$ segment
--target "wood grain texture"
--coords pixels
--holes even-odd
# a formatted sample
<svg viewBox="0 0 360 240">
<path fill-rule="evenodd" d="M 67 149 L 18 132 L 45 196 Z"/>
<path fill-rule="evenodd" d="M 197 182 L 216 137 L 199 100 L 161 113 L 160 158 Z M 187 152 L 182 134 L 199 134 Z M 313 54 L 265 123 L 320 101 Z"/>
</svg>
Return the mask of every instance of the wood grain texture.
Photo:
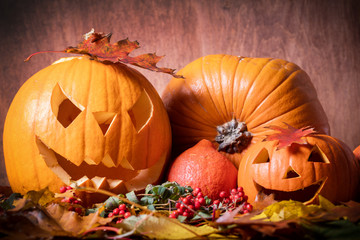
<svg viewBox="0 0 360 240">
<path fill-rule="evenodd" d="M 161 1 L 141 0 L 105 0 L 101 1 L 93 0 L 32 1 L 4 0 L 0 2 L 0 29 L 1 33 L 0 44 L 1 53 L 0 84 L 0 132 L 2 136 L 5 117 L 11 102 L 20 86 L 33 74 L 64 55 L 58 54 L 45 54 L 37 56 L 27 63 L 22 62 L 29 54 L 43 50 L 61 50 L 68 46 L 74 46 L 81 40 L 81 36 L 92 28 L 100 31 L 113 33 L 113 42 L 127 37 L 131 40 L 138 40 L 141 47 L 136 53 L 155 52 L 159 55 L 166 55 L 158 65 L 179 69 L 191 61 L 204 55 L 222 53 L 252 57 L 267 57 L 282 58 L 297 64 L 308 73 L 314 84 L 321 102 L 329 119 L 332 135 L 344 141 L 353 149 L 360 144 L 360 67 L 360 2 L 356 0 L 339 1 L 315 0 L 284 1 L 234 0 L 165 0 Z M 168 75 L 140 70 L 153 84 L 160 94 L 170 79 Z M 1 146 L 0 155 L 0 185 L 7 185 L 5 166 Z M 2 137 L 0 141 L 2 147 Z"/>
</svg>

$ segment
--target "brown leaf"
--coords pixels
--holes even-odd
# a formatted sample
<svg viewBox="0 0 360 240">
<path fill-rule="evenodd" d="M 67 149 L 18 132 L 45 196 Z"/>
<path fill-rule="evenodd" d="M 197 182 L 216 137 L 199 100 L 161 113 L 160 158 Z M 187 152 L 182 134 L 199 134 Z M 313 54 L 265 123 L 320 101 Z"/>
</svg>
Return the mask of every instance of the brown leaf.
<svg viewBox="0 0 360 240">
<path fill-rule="evenodd" d="M 232 225 L 234 226 L 231 231 L 241 235 L 242 239 L 262 239 L 265 237 L 271 237 L 287 239 L 287 237 L 291 237 L 291 239 L 298 239 L 293 237 L 295 233 L 295 236 L 297 232 L 301 231 L 299 227 L 299 220 L 297 219 L 286 220 L 278 222 L 274 222 L 259 220 L 253 220 L 251 219 L 262 211 L 256 210 L 249 214 L 243 215 L 239 215 L 233 219 L 226 219 L 230 221 L 218 222 L 217 220 L 216 224 L 221 225 Z M 298 236 L 303 236 L 302 234 Z"/>
<path fill-rule="evenodd" d="M 280 133 L 275 133 L 271 135 L 269 135 L 262 141 L 278 141 L 278 144 L 277 149 L 281 149 L 290 146 L 294 143 L 301 144 L 307 144 L 305 137 L 313 133 L 315 133 L 314 129 L 310 127 L 304 127 L 300 129 L 298 129 L 286 123 L 283 124 L 286 124 L 288 128 L 284 128 L 277 126 L 272 125 L 265 128 L 268 128 L 279 132 Z"/>
<path fill-rule="evenodd" d="M 69 211 L 64 207 L 57 204 L 51 204 L 45 208 L 46 212 L 47 218 L 42 217 L 40 212 L 34 215 L 38 218 L 40 228 L 46 228 L 50 222 L 52 226 L 59 226 L 63 230 L 71 235 L 76 236 L 92 228 L 100 225 L 104 225 L 108 223 L 113 219 L 109 218 L 102 218 L 96 213 L 89 214 L 88 216 L 80 216 L 75 212 Z"/>
<path fill-rule="evenodd" d="M 133 57 L 129 56 L 132 51 L 140 47 L 138 41 L 131 41 L 128 39 L 124 39 L 112 44 L 110 41 L 112 34 L 97 33 L 92 29 L 89 33 L 84 34 L 84 40 L 75 47 L 69 47 L 64 50 L 59 52 L 62 52 L 76 54 L 83 54 L 87 55 L 96 60 L 102 62 L 106 62 L 130 64 L 136 66 L 153 71 L 166 73 L 171 75 L 174 77 L 183 77 L 176 74 L 174 69 L 157 67 L 157 63 L 164 57 L 162 56 L 158 56 L 154 53 L 144 54 L 137 56 Z M 39 52 L 29 56 L 25 61 L 27 61 L 33 56 L 39 53 L 45 53 L 43 52 Z M 58 52 L 56 51 L 45 51 L 48 52 Z"/>
<path fill-rule="evenodd" d="M 344 218 L 348 219 L 351 222 L 355 223 L 359 221 L 360 219 L 360 203 L 352 201 L 348 201 L 350 202 L 344 203 L 344 206 L 338 205 L 340 206 L 336 206 L 330 211 L 325 212 L 321 217 L 321 220 L 319 217 L 318 219 L 323 221 L 328 220 L 328 221 L 333 220 L 338 220 Z"/>
<path fill-rule="evenodd" d="M 23 213 L 15 212 L 9 212 L 0 214 L 0 233 L 1 239 L 51 239 L 51 233 L 42 229 L 37 225 L 37 221 L 29 216 Z"/>
<path fill-rule="evenodd" d="M 276 202 L 277 202 L 274 198 L 274 194 L 272 194 L 268 195 L 262 192 L 259 192 L 257 195 L 253 204 L 253 208 L 256 209 L 262 210 L 266 207 Z"/>
</svg>

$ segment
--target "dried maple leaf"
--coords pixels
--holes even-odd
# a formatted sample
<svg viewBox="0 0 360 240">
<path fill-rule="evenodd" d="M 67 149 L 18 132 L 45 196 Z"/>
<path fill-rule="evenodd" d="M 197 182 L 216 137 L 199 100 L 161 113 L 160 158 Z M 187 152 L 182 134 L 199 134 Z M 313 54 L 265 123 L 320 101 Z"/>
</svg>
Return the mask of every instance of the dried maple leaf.
<svg viewBox="0 0 360 240">
<path fill-rule="evenodd" d="M 62 52 L 76 54 L 83 54 L 87 55 L 96 60 L 102 62 L 108 61 L 114 63 L 120 62 L 121 63 L 134 65 L 142 68 L 157 72 L 161 72 L 169 74 L 175 77 L 182 77 L 175 74 L 175 70 L 168 68 L 161 68 L 156 66 L 159 61 L 164 57 L 162 56 L 158 56 L 154 53 L 143 54 L 134 57 L 128 56 L 132 51 L 140 47 L 138 41 L 131 41 L 127 39 L 124 39 L 112 44 L 110 41 L 112 34 L 96 33 L 93 28 L 90 32 L 84 35 L 84 40 L 75 47 L 69 47 L 62 51 L 44 51 L 47 52 Z M 45 53 L 43 52 L 38 52 L 29 56 L 25 61 L 27 61 L 33 56 L 40 53 Z"/>
<path fill-rule="evenodd" d="M 314 129 L 310 127 L 304 127 L 300 129 L 298 129 L 286 123 L 284 123 L 289 128 L 284 128 L 277 126 L 272 125 L 265 128 L 268 128 L 279 132 L 280 133 L 275 133 L 271 135 L 266 136 L 266 138 L 262 141 L 278 141 L 278 144 L 277 149 L 281 149 L 290 146 L 294 143 L 301 144 L 307 144 L 306 138 L 305 137 L 313 133 L 315 133 Z"/>
</svg>

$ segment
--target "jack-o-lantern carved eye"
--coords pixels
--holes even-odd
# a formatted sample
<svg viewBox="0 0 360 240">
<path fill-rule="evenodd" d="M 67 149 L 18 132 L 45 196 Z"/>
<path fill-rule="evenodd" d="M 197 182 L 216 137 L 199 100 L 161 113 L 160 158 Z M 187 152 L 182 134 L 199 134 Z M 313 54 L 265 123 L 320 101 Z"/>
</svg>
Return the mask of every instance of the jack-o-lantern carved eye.
<svg viewBox="0 0 360 240">
<path fill-rule="evenodd" d="M 315 145 L 312 150 L 310 155 L 309 156 L 308 161 L 310 162 L 314 162 L 321 163 L 330 164 L 330 162 L 328 158 L 327 157 L 317 145 Z"/>
<path fill-rule="evenodd" d="M 263 148 L 258 154 L 256 158 L 254 159 L 253 164 L 269 163 L 270 161 L 270 159 L 268 151 L 266 148 Z"/>
<path fill-rule="evenodd" d="M 148 94 L 144 89 L 141 94 L 135 103 L 128 111 L 128 113 L 135 128 L 137 132 L 140 132 L 148 122 L 151 118 L 153 114 L 153 104 Z"/>
<path fill-rule="evenodd" d="M 57 84 L 53 90 L 51 98 L 51 108 L 58 121 L 66 128 L 69 126 L 84 109 L 84 107 L 79 104 L 76 104 L 74 100 L 73 100 L 68 96 L 67 95 L 60 86 L 61 85 Z"/>
</svg>

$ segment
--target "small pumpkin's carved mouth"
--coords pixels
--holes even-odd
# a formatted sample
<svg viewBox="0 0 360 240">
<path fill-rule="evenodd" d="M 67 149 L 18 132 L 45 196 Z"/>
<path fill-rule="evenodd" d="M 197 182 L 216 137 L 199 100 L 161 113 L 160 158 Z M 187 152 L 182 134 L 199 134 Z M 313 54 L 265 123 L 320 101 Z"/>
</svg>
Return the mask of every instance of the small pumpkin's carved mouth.
<svg viewBox="0 0 360 240">
<path fill-rule="evenodd" d="M 322 179 L 318 181 L 305 188 L 294 191 L 286 191 L 274 190 L 265 188 L 254 181 L 255 186 L 258 192 L 267 195 L 273 195 L 275 200 L 279 201 L 284 200 L 291 200 L 303 202 L 309 202 L 311 201 L 318 196 L 319 193 L 322 189 L 327 179 Z"/>
<path fill-rule="evenodd" d="M 42 142 L 37 136 L 36 141 L 40 154 L 43 158 L 46 164 L 65 184 L 69 185 L 86 186 L 90 186 L 100 188 L 100 186 L 107 185 L 107 189 L 112 189 L 123 188 L 123 182 L 135 178 L 140 172 L 140 170 L 132 170 L 124 168 L 120 165 L 116 167 L 117 166 L 109 167 L 105 166 L 103 162 L 105 162 L 108 156 L 104 157 L 104 161 L 96 165 L 87 164 L 85 160 L 78 166 L 74 164 L 70 161 L 64 157 L 57 153 Z"/>
</svg>

